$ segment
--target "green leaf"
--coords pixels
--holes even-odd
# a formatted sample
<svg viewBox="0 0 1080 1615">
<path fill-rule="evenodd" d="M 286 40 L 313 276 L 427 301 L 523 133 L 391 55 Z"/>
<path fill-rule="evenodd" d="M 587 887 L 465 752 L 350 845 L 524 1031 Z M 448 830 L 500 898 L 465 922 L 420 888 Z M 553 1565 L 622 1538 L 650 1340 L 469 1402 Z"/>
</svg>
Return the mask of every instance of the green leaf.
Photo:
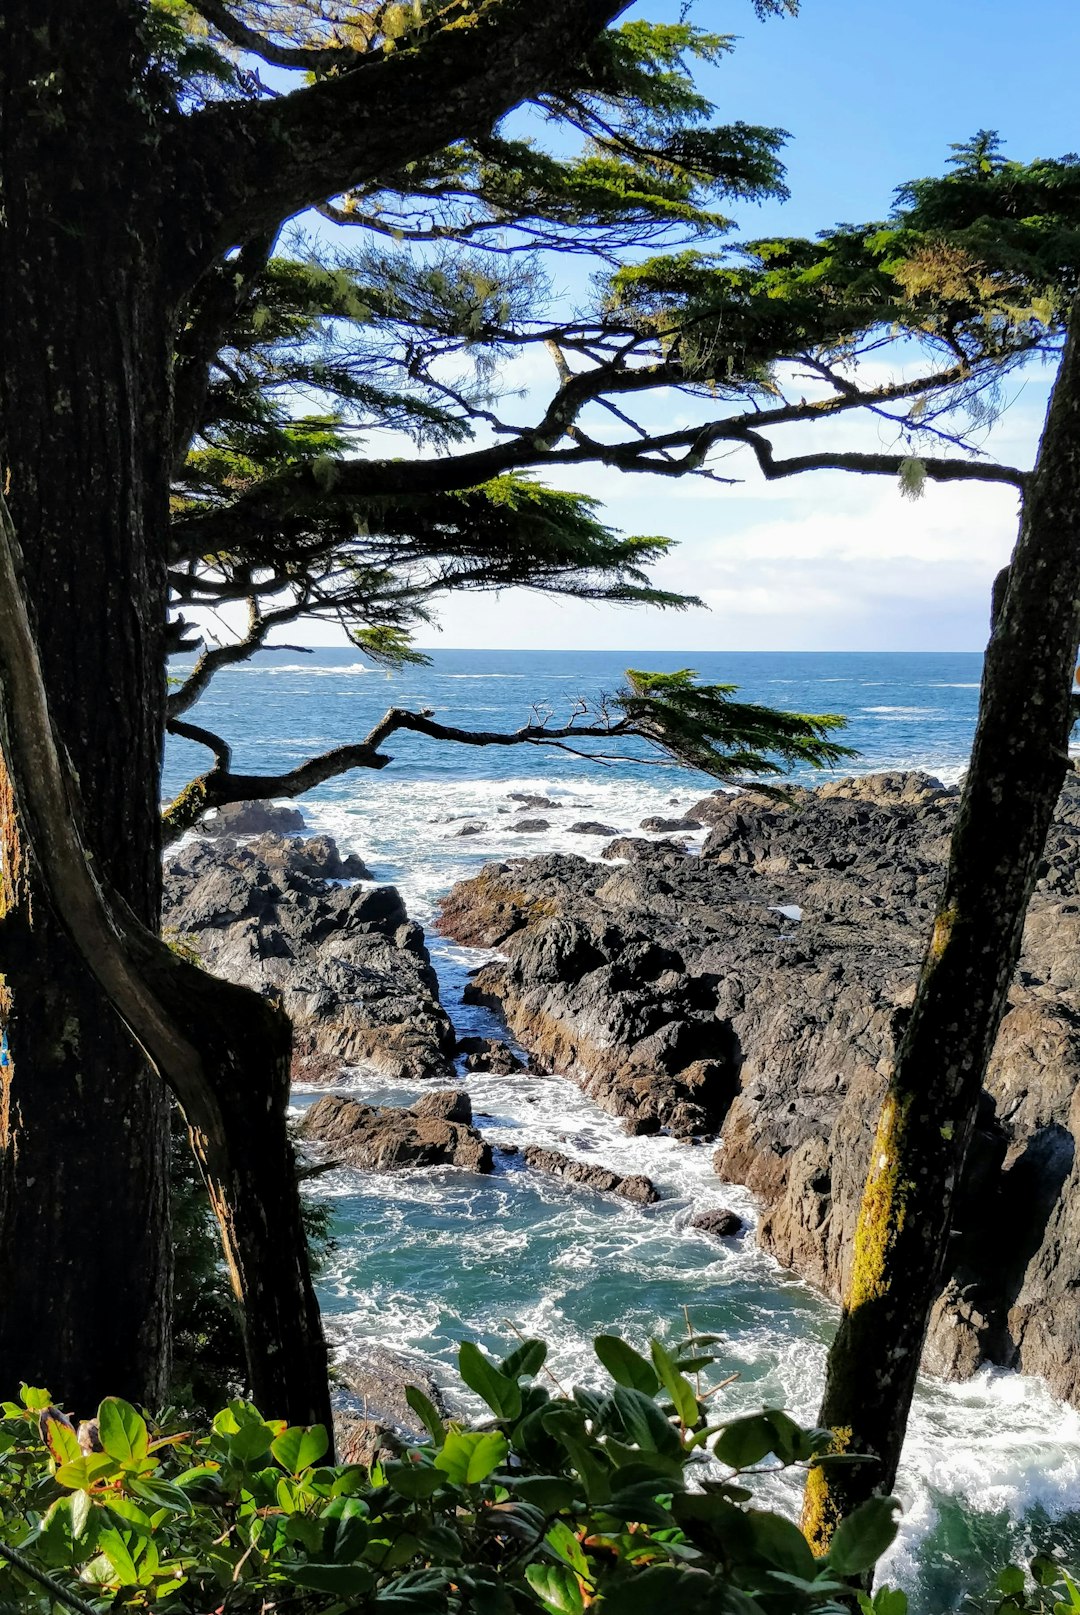
<svg viewBox="0 0 1080 1615">
<path fill-rule="evenodd" d="M 20 1395 L 24 1407 L 30 1411 L 41 1412 L 53 1404 L 48 1391 L 42 1388 L 30 1387 L 25 1382 L 21 1384 Z"/>
<path fill-rule="evenodd" d="M 387 1483 L 398 1495 L 410 1500 L 418 1500 L 430 1497 L 443 1486 L 447 1485 L 447 1475 L 439 1469 L 424 1464 L 405 1462 L 389 1462 L 384 1465 L 384 1472 Z"/>
<path fill-rule="evenodd" d="M 830 1568 L 843 1576 L 855 1576 L 871 1569 L 896 1538 L 900 1503 L 893 1497 L 870 1497 L 839 1523 L 830 1543 L 828 1561 Z"/>
<path fill-rule="evenodd" d="M 576 1575 L 568 1567 L 531 1564 L 526 1567 L 525 1574 L 527 1581 L 546 1609 L 558 1615 L 580 1615 L 585 1607 L 582 1592 Z"/>
<path fill-rule="evenodd" d="M 506 1439 L 499 1433 L 466 1432 L 451 1430 L 447 1434 L 443 1447 L 434 1460 L 435 1467 L 445 1472 L 453 1483 L 461 1485 L 476 1484 L 484 1480 L 503 1464 L 508 1450 Z"/>
<path fill-rule="evenodd" d="M 1002 1569 L 996 1578 L 994 1584 L 995 1589 L 1006 1596 L 1023 1592 L 1026 1584 L 1026 1578 L 1024 1570 L 1017 1565 L 1011 1564 Z"/>
<path fill-rule="evenodd" d="M 441 1447 L 445 1437 L 445 1427 L 443 1421 L 431 1400 L 415 1385 L 405 1385 L 405 1397 L 409 1406 L 421 1420 L 436 1447 Z"/>
<path fill-rule="evenodd" d="M 306 1427 L 291 1427 L 271 1442 L 270 1450 L 277 1462 L 290 1474 L 298 1475 L 319 1461 L 328 1450 L 329 1442 L 326 1428 L 320 1424 Z"/>
<path fill-rule="evenodd" d="M 104 1527 L 98 1531 L 98 1548 L 104 1555 L 112 1568 L 117 1582 L 121 1585 L 138 1585 L 140 1578 L 127 1544 L 118 1530 L 112 1527 Z"/>
<path fill-rule="evenodd" d="M 594 1348 L 600 1361 L 617 1384 L 643 1393 L 652 1396 L 659 1388 L 658 1377 L 646 1359 L 619 1337 L 607 1335 L 601 1335 L 594 1338 Z"/>
<path fill-rule="evenodd" d="M 127 1483 L 132 1494 L 154 1505 L 155 1508 L 163 1508 L 172 1512 L 190 1515 L 194 1512 L 191 1501 L 180 1485 L 155 1478 L 133 1478 Z"/>
<path fill-rule="evenodd" d="M 514 1379 L 533 1377 L 539 1373 L 546 1360 L 548 1349 L 546 1343 L 542 1340 L 530 1338 L 524 1341 L 504 1359 L 500 1366 L 500 1371 L 509 1378 Z"/>
<path fill-rule="evenodd" d="M 537 1475 L 507 1480 L 515 1496 L 538 1506 L 544 1514 L 549 1516 L 571 1506 L 580 1495 L 582 1489 L 576 1482 L 562 1477 Z"/>
<path fill-rule="evenodd" d="M 76 1432 L 68 1420 L 62 1417 L 52 1405 L 43 1412 L 40 1422 L 44 1439 L 53 1457 L 59 1465 L 69 1462 L 77 1461 L 82 1455 Z"/>
<path fill-rule="evenodd" d="M 603 1607 L 607 1615 L 705 1615 L 712 1609 L 734 1611 L 740 1607 L 732 1598 L 731 1593 L 721 1602 L 716 1599 L 712 1576 L 678 1568 L 673 1565 L 660 1564 L 648 1567 L 622 1582 L 604 1598 Z M 758 1610 L 759 1606 L 748 1601 L 745 1606 L 748 1612 Z"/>
<path fill-rule="evenodd" d="M 753 1466 L 773 1452 L 776 1436 L 769 1418 L 764 1414 L 755 1414 L 737 1419 L 726 1425 L 715 1442 L 713 1451 L 719 1461 L 739 1470 Z"/>
<path fill-rule="evenodd" d="M 629 1438 L 643 1449 L 673 1456 L 682 1452 L 678 1433 L 650 1396 L 618 1383 L 612 1396 Z"/>
<path fill-rule="evenodd" d="M 364 1566 L 352 1564 L 308 1564 L 289 1567 L 289 1577 L 295 1585 L 309 1591 L 325 1593 L 338 1596 L 351 1597 L 370 1591 L 375 1584 L 375 1578 L 371 1571 Z"/>
<path fill-rule="evenodd" d="M 98 1412 L 99 1435 L 103 1449 L 111 1457 L 121 1463 L 139 1462 L 146 1457 L 149 1444 L 149 1438 L 145 1421 L 131 1405 L 120 1398 L 109 1397 L 101 1402 Z"/>
<path fill-rule="evenodd" d="M 555 1522 L 546 1535 L 545 1540 L 555 1553 L 569 1565 L 580 1576 L 588 1580 L 590 1574 L 588 1562 L 576 1535 L 566 1523 L 560 1520 Z"/>
<path fill-rule="evenodd" d="M 654 1339 L 649 1343 L 653 1363 L 683 1425 L 690 1430 L 698 1421 L 700 1413 L 693 1387 L 680 1371 L 675 1359 L 659 1340 Z"/>
<path fill-rule="evenodd" d="M 907 1615 L 908 1607 L 908 1598 L 906 1592 L 899 1588 L 884 1586 L 875 1590 L 872 1602 L 873 1615 Z"/>
<path fill-rule="evenodd" d="M 60 1485 L 73 1490 L 88 1489 L 96 1480 L 117 1475 L 117 1462 L 106 1453 L 93 1453 L 79 1458 L 58 1468 L 55 1478 Z"/>
<path fill-rule="evenodd" d="M 521 1392 L 516 1380 L 505 1375 L 471 1342 L 463 1342 L 459 1349 L 459 1371 L 464 1382 L 482 1398 L 500 1420 L 515 1420 L 521 1413 Z"/>
<path fill-rule="evenodd" d="M 814 1578 L 818 1565 L 810 1546 L 802 1532 L 791 1520 L 771 1512 L 747 1509 L 745 1516 L 750 1526 L 750 1539 L 756 1554 L 772 1568 L 809 1580 Z M 830 1569 L 837 1570 L 837 1566 L 830 1561 Z"/>
</svg>

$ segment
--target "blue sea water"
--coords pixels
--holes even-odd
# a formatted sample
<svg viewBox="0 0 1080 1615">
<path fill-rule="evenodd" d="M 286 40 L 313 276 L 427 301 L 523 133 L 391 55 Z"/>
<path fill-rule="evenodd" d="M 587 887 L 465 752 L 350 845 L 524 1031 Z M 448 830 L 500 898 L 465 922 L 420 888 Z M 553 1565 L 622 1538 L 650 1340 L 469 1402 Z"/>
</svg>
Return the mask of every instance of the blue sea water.
<svg viewBox="0 0 1080 1615">
<path fill-rule="evenodd" d="M 661 1204 L 645 1210 L 557 1187 L 501 1155 L 490 1179 L 449 1171 L 380 1176 L 341 1171 L 320 1182 L 335 1204 L 338 1249 L 322 1282 L 322 1303 L 335 1339 L 352 1348 L 373 1341 L 451 1364 L 458 1340 L 471 1337 L 492 1346 L 516 1329 L 550 1340 L 554 1372 L 564 1380 L 593 1377 L 588 1339 L 612 1327 L 635 1339 L 681 1331 L 685 1307 L 697 1326 L 724 1335 L 726 1359 L 740 1377 L 726 1394 L 729 1412 L 777 1403 L 812 1421 L 835 1309 L 757 1250 L 751 1234 L 719 1247 L 687 1226 L 696 1211 L 729 1204 L 752 1225 L 757 1212 L 749 1195 L 715 1180 L 708 1152 L 660 1138 L 630 1139 L 563 1078 L 468 1078 L 480 1125 L 495 1144 L 541 1142 L 620 1170 L 648 1172 L 662 1192 Z M 860 753 L 841 772 L 920 767 L 951 783 L 966 767 L 976 718 L 981 656 L 969 653 L 731 653 L 434 651 L 431 665 L 386 675 L 347 650 L 278 650 L 220 674 L 190 716 L 231 741 L 237 770 L 277 773 L 331 747 L 360 740 L 389 706 L 425 707 L 442 722 L 468 729 L 512 730 L 544 713 L 558 724 L 581 702 L 618 690 L 627 665 L 668 671 L 689 665 L 706 681 L 738 684 L 741 697 L 799 711 L 842 713 L 849 721 L 844 739 Z M 329 782 L 302 799 L 307 823 L 364 856 L 378 879 L 398 884 L 413 915 L 427 926 L 448 886 L 489 859 L 559 849 L 589 853 L 599 849 L 563 828 L 583 816 L 632 832 L 647 815 L 683 809 L 716 783 L 640 750 L 636 765 L 591 762 L 551 747 L 463 747 L 399 732 L 386 744 L 394 763 Z M 921 1382 L 900 1482 L 906 1524 L 886 1569 L 926 1612 L 954 1608 L 1012 1554 L 1054 1546 L 1077 1562 L 1080 1545 L 1080 1417 L 1035 1381 L 986 1370 L 964 1386 Z M 430 938 L 445 1002 L 461 1033 L 494 1030 L 489 1014 L 459 1002 L 466 973 L 486 955 Z M 541 792 L 559 803 L 542 834 L 518 834 L 512 792 Z M 168 797 L 208 761 L 204 749 L 176 741 L 168 753 L 163 792 Z M 417 1096 L 357 1071 L 353 1087 L 376 1102 L 408 1102 Z M 465 819 L 486 824 L 483 833 L 462 840 L 455 833 Z M 794 1502 L 792 1486 L 780 1481 L 777 1500 Z"/>
</svg>

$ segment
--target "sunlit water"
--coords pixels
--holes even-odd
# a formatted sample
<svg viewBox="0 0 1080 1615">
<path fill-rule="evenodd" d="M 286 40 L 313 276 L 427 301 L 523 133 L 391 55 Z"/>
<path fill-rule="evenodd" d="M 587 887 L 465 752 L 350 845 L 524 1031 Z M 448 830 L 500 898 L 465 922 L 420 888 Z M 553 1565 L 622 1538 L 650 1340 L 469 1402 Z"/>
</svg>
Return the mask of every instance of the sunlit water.
<svg viewBox="0 0 1080 1615">
<path fill-rule="evenodd" d="M 685 1329 L 685 1308 L 696 1327 L 723 1334 L 725 1360 L 740 1377 L 724 1395 L 730 1412 L 775 1403 L 812 1422 L 835 1310 L 756 1249 L 752 1197 L 711 1174 L 711 1150 L 659 1138 L 630 1138 L 563 1078 L 473 1076 L 466 1080 L 480 1127 L 496 1148 L 496 1170 L 489 1179 L 453 1170 L 379 1175 L 342 1170 L 320 1180 L 320 1192 L 333 1197 L 338 1247 L 322 1282 L 322 1303 L 335 1338 L 348 1348 L 373 1342 L 424 1355 L 448 1372 L 458 1341 L 467 1336 L 494 1347 L 516 1329 L 550 1341 L 552 1370 L 566 1384 L 598 1374 L 588 1346 L 593 1334 L 614 1328 L 636 1341 Z M 802 711 L 845 713 L 859 757 L 849 771 L 918 767 L 954 782 L 965 766 L 974 726 L 981 659 L 975 655 L 772 654 L 692 655 L 451 651 L 435 653 L 434 666 L 386 677 L 346 651 L 280 652 L 221 674 L 192 716 L 232 741 L 237 769 L 277 773 L 324 749 L 361 738 L 388 705 L 429 707 L 443 721 L 468 728 L 515 729 L 538 707 L 560 720 L 575 698 L 617 689 L 624 666 L 695 667 L 703 678 L 740 684 L 743 697 Z M 428 926 L 441 893 L 490 859 L 559 849 L 594 856 L 603 843 L 567 833 L 565 826 L 584 817 L 636 832 L 642 817 L 684 809 L 714 783 L 671 767 L 603 767 L 549 748 L 468 749 L 395 734 L 391 767 L 330 782 L 303 799 L 307 823 L 363 855 L 379 879 L 398 884 L 414 916 Z M 1049 1547 L 1080 1558 L 1080 1414 L 1054 1400 L 1040 1382 L 986 1371 L 966 1385 L 921 1384 L 903 1465 L 904 1528 L 884 1570 L 927 1612 L 955 1607 L 1011 1555 Z M 661 1203 L 647 1209 L 558 1185 L 498 1151 L 505 1144 L 544 1143 L 623 1172 L 647 1172 L 661 1192 Z M 489 1012 L 461 1005 L 461 986 L 482 954 L 429 937 L 445 1001 L 460 1033 L 497 1031 Z M 749 1231 L 720 1244 L 687 1227 L 693 1213 L 721 1204 L 739 1212 Z M 562 806 L 526 812 L 552 821 L 542 834 L 515 834 L 513 791 L 546 794 Z M 164 788 L 170 794 L 208 759 L 199 748 L 179 743 L 170 750 Z M 376 1103 L 410 1102 L 418 1093 L 358 1074 L 354 1089 Z M 483 834 L 460 840 L 453 832 L 465 818 L 488 824 Z M 777 1499 L 795 1505 L 795 1491 L 780 1487 Z"/>
</svg>

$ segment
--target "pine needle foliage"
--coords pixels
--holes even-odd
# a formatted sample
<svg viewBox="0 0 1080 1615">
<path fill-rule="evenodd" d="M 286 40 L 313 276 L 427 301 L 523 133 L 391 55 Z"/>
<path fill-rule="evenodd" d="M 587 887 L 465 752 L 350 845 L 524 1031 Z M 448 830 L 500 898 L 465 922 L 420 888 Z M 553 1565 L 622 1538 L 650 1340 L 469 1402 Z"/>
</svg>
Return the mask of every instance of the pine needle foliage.
<svg viewBox="0 0 1080 1615">
<path fill-rule="evenodd" d="M 782 774 L 796 767 L 822 769 L 857 754 L 834 738 L 847 721 L 836 714 L 800 714 L 736 700 L 737 686 L 729 684 L 700 684 L 690 668 L 666 674 L 630 669 L 626 672 L 627 684 L 618 699 L 634 730 L 680 763 L 722 779 L 759 779 Z"/>
</svg>

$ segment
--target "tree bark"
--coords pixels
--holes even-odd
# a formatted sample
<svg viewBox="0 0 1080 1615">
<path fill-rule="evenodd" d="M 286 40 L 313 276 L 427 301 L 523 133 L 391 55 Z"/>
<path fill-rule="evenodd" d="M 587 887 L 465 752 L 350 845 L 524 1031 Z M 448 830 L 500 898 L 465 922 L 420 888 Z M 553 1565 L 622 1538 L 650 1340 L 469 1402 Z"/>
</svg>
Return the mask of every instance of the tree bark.
<svg viewBox="0 0 1080 1615">
<path fill-rule="evenodd" d="M 834 1431 L 834 1450 L 870 1455 L 866 1463 L 815 1468 L 808 1479 L 803 1525 L 816 1548 L 824 1550 L 839 1520 L 872 1493 L 892 1490 L 930 1312 L 939 1285 L 949 1238 L 954 1195 L 972 1133 L 979 1098 L 1020 950 L 1025 916 L 1068 761 L 1080 612 L 1080 307 L 1078 303 L 1023 508 L 1019 536 L 1005 586 L 995 590 L 997 612 L 987 651 L 976 736 L 953 839 L 946 881 L 910 1015 L 896 1055 L 875 1139 L 857 1227 L 851 1274 L 839 1327 L 830 1352 L 820 1422 Z"/>
<path fill-rule="evenodd" d="M 0 477 L 23 536 L 24 590 L 35 621 L 54 719 L 82 788 L 85 831 L 95 862 L 147 926 L 157 924 L 160 890 L 157 790 L 165 694 L 162 641 L 165 613 L 166 425 L 169 324 L 155 242 L 139 239 L 136 199 L 145 192 L 153 134 L 131 91 L 138 46 L 136 7 L 122 0 L 7 0 L 0 22 Z M 153 1405 L 165 1392 L 169 1336 L 166 1095 L 44 901 L 5 776 L 0 786 L 4 887 L 0 945 L 6 1054 L 0 1089 L 0 1390 L 7 1396 L 23 1377 L 40 1382 L 82 1414 L 110 1390 Z"/>
</svg>

